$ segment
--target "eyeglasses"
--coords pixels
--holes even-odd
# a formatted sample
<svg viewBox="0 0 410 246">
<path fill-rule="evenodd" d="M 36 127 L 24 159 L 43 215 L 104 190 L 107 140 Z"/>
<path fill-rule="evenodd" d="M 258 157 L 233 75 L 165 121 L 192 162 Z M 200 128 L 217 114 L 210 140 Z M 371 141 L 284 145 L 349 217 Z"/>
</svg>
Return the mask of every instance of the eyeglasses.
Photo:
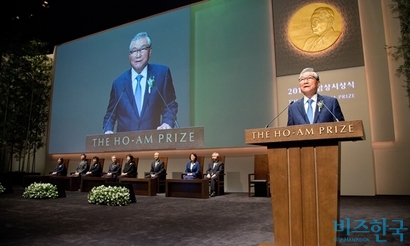
<svg viewBox="0 0 410 246">
<path fill-rule="evenodd" d="M 316 80 L 316 78 L 312 76 L 310 76 L 303 78 L 299 78 L 298 80 L 299 82 L 303 82 L 304 80 L 313 81 L 311 80 Z"/>
<path fill-rule="evenodd" d="M 144 54 L 152 47 L 150 46 L 148 47 L 144 47 L 140 49 L 132 49 L 130 52 L 131 55 L 137 55 L 138 53 L 143 54 Z"/>
</svg>

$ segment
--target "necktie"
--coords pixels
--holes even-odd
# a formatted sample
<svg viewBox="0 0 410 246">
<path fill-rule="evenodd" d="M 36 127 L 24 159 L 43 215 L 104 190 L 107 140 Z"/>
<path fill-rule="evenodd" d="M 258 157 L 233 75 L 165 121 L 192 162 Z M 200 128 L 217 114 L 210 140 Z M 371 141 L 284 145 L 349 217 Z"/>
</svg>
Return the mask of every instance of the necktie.
<svg viewBox="0 0 410 246">
<path fill-rule="evenodd" d="M 138 74 L 136 78 L 137 82 L 136 88 L 135 91 L 135 99 L 137 107 L 137 109 L 140 116 L 141 113 L 142 105 L 141 100 L 142 98 L 141 85 L 140 83 L 143 76 L 140 74 Z"/>
<path fill-rule="evenodd" d="M 313 111 L 312 104 L 313 100 L 312 99 L 308 99 L 307 101 L 308 103 L 307 114 L 310 124 L 314 123 L 313 122 Z"/>
<path fill-rule="evenodd" d="M 214 168 L 215 168 L 217 164 L 218 163 L 214 163 L 213 169 Z"/>
</svg>

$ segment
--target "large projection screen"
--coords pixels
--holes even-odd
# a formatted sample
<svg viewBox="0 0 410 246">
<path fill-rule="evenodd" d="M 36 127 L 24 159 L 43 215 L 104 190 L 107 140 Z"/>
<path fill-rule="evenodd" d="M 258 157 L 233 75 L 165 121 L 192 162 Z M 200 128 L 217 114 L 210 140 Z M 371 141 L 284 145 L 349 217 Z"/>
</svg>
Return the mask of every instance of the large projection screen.
<svg viewBox="0 0 410 246">
<path fill-rule="evenodd" d="M 170 67 L 179 107 L 177 116 L 179 125 L 183 127 L 201 126 L 205 129 L 204 143 L 206 148 L 231 147 L 244 147 L 244 129 L 265 126 L 274 114 L 274 77 L 271 4 L 269 0 L 258 1 L 232 0 L 230 1 L 209 1 L 128 24 L 57 46 L 55 52 L 55 65 L 50 120 L 48 149 L 49 154 L 80 153 L 85 151 L 85 140 L 87 135 L 103 134 L 103 120 L 106 110 L 113 80 L 130 68 L 128 57 L 130 41 L 136 33 L 143 31 L 148 32 L 154 42 L 150 63 L 161 64 Z"/>
<path fill-rule="evenodd" d="M 153 41 L 153 48 L 150 62 L 170 66 L 179 105 L 178 121 L 182 125 L 189 125 L 189 52 L 190 46 L 189 42 L 190 32 L 189 24 L 190 14 L 189 7 L 180 10 L 123 26 L 68 43 L 56 47 L 55 64 L 55 75 L 54 79 L 50 131 L 49 153 L 82 152 L 85 148 L 85 135 L 103 134 L 103 118 L 105 114 L 113 81 L 121 74 L 130 68 L 128 57 L 129 45 L 131 40 L 138 32 L 145 31 L 149 34 Z"/>
</svg>

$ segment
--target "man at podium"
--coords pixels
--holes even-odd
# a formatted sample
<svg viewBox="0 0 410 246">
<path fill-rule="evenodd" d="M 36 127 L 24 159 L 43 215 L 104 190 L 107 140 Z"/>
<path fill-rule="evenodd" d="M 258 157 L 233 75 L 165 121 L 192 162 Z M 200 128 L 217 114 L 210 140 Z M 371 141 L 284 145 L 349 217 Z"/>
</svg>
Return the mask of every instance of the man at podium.
<svg viewBox="0 0 410 246">
<path fill-rule="evenodd" d="M 304 68 L 299 76 L 299 87 L 304 96 L 304 97 L 296 101 L 288 107 L 288 119 L 287 126 L 293 125 L 312 124 L 316 123 L 345 121 L 341 108 L 337 99 L 333 97 L 316 94 L 320 84 L 319 75 L 315 72 L 313 68 Z"/>
</svg>

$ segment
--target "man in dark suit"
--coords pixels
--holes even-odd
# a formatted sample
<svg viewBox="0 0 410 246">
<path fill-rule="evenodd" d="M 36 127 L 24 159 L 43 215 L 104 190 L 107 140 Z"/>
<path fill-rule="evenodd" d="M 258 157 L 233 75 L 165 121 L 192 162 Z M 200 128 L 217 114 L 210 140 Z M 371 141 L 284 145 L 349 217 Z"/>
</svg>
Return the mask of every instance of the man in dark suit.
<svg viewBox="0 0 410 246">
<path fill-rule="evenodd" d="M 129 60 L 132 68 L 128 70 L 121 75 L 113 82 L 108 107 L 103 122 L 103 129 L 106 134 L 113 133 L 115 123 L 117 123 L 117 132 L 134 131 L 156 129 L 172 129 L 175 125 L 178 107 L 170 69 L 166 66 L 155 64 L 148 64 L 152 49 L 152 43 L 150 38 L 146 32 L 140 32 L 132 40 L 129 49 Z"/>
<path fill-rule="evenodd" d="M 102 171 L 101 164 L 99 162 L 99 157 L 95 156 L 94 156 L 92 160 L 92 163 L 88 172 L 82 176 L 90 176 L 97 177 L 101 177 Z"/>
<path fill-rule="evenodd" d="M 112 162 L 109 167 L 108 172 L 102 177 L 109 178 L 114 178 L 118 177 L 121 173 L 121 168 L 120 163 L 117 162 L 117 159 L 115 155 L 114 154 L 111 158 Z"/>
<path fill-rule="evenodd" d="M 70 176 L 80 176 L 86 174 L 89 168 L 88 163 L 86 159 L 86 155 L 85 154 L 81 154 L 80 158 L 81 160 L 77 168 L 76 169 L 75 173 Z"/>
<path fill-rule="evenodd" d="M 223 175 L 224 171 L 224 163 L 220 162 L 219 159 L 219 153 L 214 152 L 212 155 L 212 161 L 210 162 L 206 173 L 207 173 L 206 178 L 211 180 L 211 189 L 210 196 L 212 197 L 216 196 L 216 189 L 219 188 L 215 186 L 217 186 L 217 180 L 219 175 Z"/>
<path fill-rule="evenodd" d="M 296 101 L 291 105 L 289 106 L 288 113 L 288 120 L 287 125 L 296 125 L 329 122 L 340 121 L 344 121 L 344 117 L 341 108 L 337 99 L 333 97 L 316 94 L 320 83 L 319 76 L 312 68 L 304 68 L 300 74 L 299 79 L 299 84 L 301 92 L 304 94 L 304 97 Z"/>
<path fill-rule="evenodd" d="M 146 178 L 152 178 L 152 179 L 156 178 L 160 175 L 165 173 L 166 171 L 164 168 L 164 162 L 159 159 L 159 154 L 160 153 L 156 152 L 154 154 L 154 161 L 151 163 L 150 174 L 146 175 Z"/>
</svg>

